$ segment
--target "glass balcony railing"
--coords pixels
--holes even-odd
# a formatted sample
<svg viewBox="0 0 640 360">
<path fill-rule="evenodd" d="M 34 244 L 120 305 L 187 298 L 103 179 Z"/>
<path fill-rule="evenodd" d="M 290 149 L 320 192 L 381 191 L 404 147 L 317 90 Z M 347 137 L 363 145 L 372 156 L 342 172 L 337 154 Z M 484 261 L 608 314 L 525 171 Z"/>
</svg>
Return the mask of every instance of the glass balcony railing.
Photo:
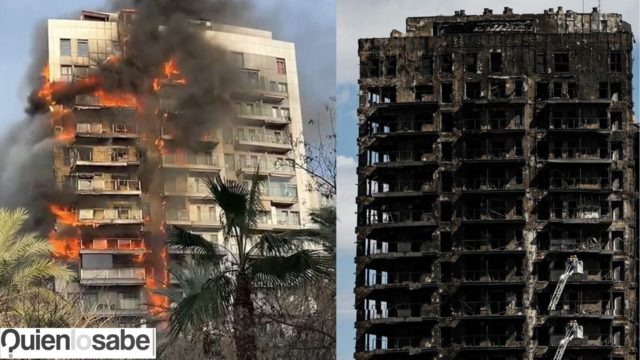
<svg viewBox="0 0 640 360">
<path fill-rule="evenodd" d="M 103 179 L 77 179 L 75 189 L 78 192 L 83 192 L 98 193 L 102 192 L 109 193 L 114 193 L 123 192 L 121 193 L 134 192 L 139 193 L 141 189 L 140 186 L 140 181 L 136 180 Z"/>
<path fill-rule="evenodd" d="M 268 145 L 287 146 L 291 146 L 291 139 L 288 135 L 283 132 L 263 129 L 257 128 L 238 128 L 237 131 L 237 138 L 239 142 L 243 142 L 260 143 Z"/>
</svg>

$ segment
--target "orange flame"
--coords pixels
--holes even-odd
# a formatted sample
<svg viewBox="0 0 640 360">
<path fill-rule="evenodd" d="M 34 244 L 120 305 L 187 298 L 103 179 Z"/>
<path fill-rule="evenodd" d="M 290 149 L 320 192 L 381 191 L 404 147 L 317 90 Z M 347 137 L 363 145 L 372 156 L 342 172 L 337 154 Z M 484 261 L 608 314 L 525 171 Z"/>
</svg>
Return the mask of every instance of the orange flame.
<svg viewBox="0 0 640 360">
<path fill-rule="evenodd" d="M 57 132 L 55 137 L 59 142 L 66 143 L 71 143 L 75 138 L 76 134 L 76 130 L 72 128 L 68 128 L 70 129 L 64 129 L 61 131 Z"/>
<path fill-rule="evenodd" d="M 72 110 L 59 105 L 52 105 L 51 107 L 50 118 L 52 122 L 52 123 L 57 120 L 61 119 L 72 112 Z"/>
<path fill-rule="evenodd" d="M 101 89 L 99 89 L 92 94 L 98 98 L 98 103 L 103 106 L 108 107 L 138 107 L 138 101 L 137 97 L 132 94 L 124 92 L 114 92 L 108 93 Z"/>
<path fill-rule="evenodd" d="M 80 256 L 80 252 L 81 244 L 79 230 L 77 229 L 75 236 L 60 236 L 56 230 L 52 230 L 49 234 L 49 243 L 52 248 L 54 253 L 54 257 L 64 260 L 78 260 Z"/>
<path fill-rule="evenodd" d="M 76 213 L 69 209 L 56 205 L 49 205 L 49 209 L 56 218 L 59 223 L 67 225 L 76 226 L 80 225 L 79 219 Z"/>
<path fill-rule="evenodd" d="M 164 81 L 170 81 L 176 84 L 184 85 L 187 81 L 182 75 L 180 71 L 177 66 L 175 59 L 172 58 L 163 64 L 163 72 L 160 77 L 154 79 L 152 84 L 154 92 L 158 92 L 161 88 Z"/>
<path fill-rule="evenodd" d="M 154 143 L 162 155 L 166 155 L 168 152 L 166 148 L 165 144 L 162 138 L 160 137 L 156 139 Z"/>
</svg>

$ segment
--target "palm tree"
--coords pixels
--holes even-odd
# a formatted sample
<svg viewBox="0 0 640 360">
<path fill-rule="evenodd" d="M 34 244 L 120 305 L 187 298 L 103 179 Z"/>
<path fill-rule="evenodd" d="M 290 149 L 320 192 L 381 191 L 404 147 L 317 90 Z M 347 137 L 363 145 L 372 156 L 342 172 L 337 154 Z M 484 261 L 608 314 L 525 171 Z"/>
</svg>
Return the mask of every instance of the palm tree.
<svg viewBox="0 0 640 360">
<path fill-rule="evenodd" d="M 27 313 L 25 308 L 26 300 L 35 298 L 46 299 L 55 299 L 57 296 L 51 287 L 52 280 L 69 280 L 72 274 L 67 268 L 53 260 L 53 250 L 50 244 L 36 233 L 24 231 L 23 227 L 28 218 L 28 212 L 21 208 L 11 210 L 0 207 L 0 319 L 5 327 L 13 327 L 24 326 L 26 319 L 24 315 Z"/>
<path fill-rule="evenodd" d="M 206 184 L 212 201 L 221 209 L 220 219 L 222 224 L 224 239 L 224 244 L 216 244 L 177 226 L 170 228 L 169 245 L 192 254 L 196 263 L 206 265 L 209 272 L 206 280 L 197 289 L 192 286 L 173 310 L 170 318 L 171 336 L 176 336 L 190 328 L 201 328 L 229 317 L 232 321 L 233 337 L 237 360 L 255 360 L 257 356 L 254 307 L 255 295 L 259 288 L 294 288 L 330 274 L 332 265 L 321 252 L 302 248 L 303 243 L 297 238 L 284 237 L 269 233 L 259 234 L 256 230 L 262 209 L 261 182 L 256 173 L 249 187 L 232 180 L 224 180 L 219 176 L 208 180 Z M 231 242 L 235 251 L 228 249 Z"/>
</svg>

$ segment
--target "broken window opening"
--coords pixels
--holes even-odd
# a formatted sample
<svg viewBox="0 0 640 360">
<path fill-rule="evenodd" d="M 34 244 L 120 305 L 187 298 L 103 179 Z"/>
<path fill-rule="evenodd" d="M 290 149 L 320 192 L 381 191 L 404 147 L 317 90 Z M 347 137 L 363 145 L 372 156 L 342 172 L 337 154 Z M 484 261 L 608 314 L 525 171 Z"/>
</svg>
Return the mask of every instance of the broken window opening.
<svg viewBox="0 0 640 360">
<path fill-rule="evenodd" d="M 610 72 L 622 72 L 622 53 L 619 51 L 609 52 L 609 68 Z"/>
<path fill-rule="evenodd" d="M 432 75 L 433 73 L 433 56 L 430 54 L 426 54 L 422 56 L 421 60 L 420 69 L 420 73 L 423 75 Z"/>
<path fill-rule="evenodd" d="M 453 84 L 451 83 L 442 83 L 441 86 L 441 99 L 442 103 L 451 103 L 453 98 Z"/>
<path fill-rule="evenodd" d="M 440 114 L 441 120 L 441 131 L 444 132 L 451 132 L 453 128 L 453 114 L 450 112 L 443 112 Z"/>
<path fill-rule="evenodd" d="M 554 72 L 568 72 L 569 70 L 569 54 L 567 53 L 554 53 Z"/>
<path fill-rule="evenodd" d="M 536 82 L 536 99 L 539 100 L 548 100 L 549 98 L 549 87 L 547 82 Z"/>
<path fill-rule="evenodd" d="M 427 85 L 419 85 L 415 86 L 415 100 L 418 101 L 428 101 L 433 95 L 433 87 L 432 83 Z"/>
<path fill-rule="evenodd" d="M 577 98 L 577 84 L 574 82 L 572 81 L 567 83 L 567 94 L 569 99 L 573 99 Z"/>
<path fill-rule="evenodd" d="M 558 81 L 554 81 L 556 82 L 553 82 L 553 90 L 552 97 L 557 99 L 562 98 L 562 82 Z"/>
<path fill-rule="evenodd" d="M 491 96 L 493 99 L 506 98 L 506 84 L 505 80 L 491 80 L 490 85 L 491 83 Z"/>
<path fill-rule="evenodd" d="M 396 76 L 397 66 L 396 67 L 397 61 L 396 56 L 387 56 L 385 60 L 385 75 L 388 76 Z"/>
<path fill-rule="evenodd" d="M 477 71 L 477 53 L 467 53 L 464 55 L 465 67 L 465 71 L 471 73 L 476 73 Z"/>
<path fill-rule="evenodd" d="M 544 52 L 536 52 L 535 71 L 537 73 L 541 74 L 546 73 L 546 57 Z"/>
<path fill-rule="evenodd" d="M 441 57 L 440 72 L 442 73 L 446 73 L 451 74 L 453 71 L 453 55 L 451 54 L 442 54 Z"/>
<path fill-rule="evenodd" d="M 465 97 L 468 99 L 479 99 L 482 97 L 481 84 L 480 82 L 467 82 L 465 85 Z"/>
<path fill-rule="evenodd" d="M 503 70 L 503 62 L 502 53 L 500 52 L 492 52 L 490 56 L 490 71 L 493 73 L 501 73 Z"/>
<path fill-rule="evenodd" d="M 514 83 L 514 97 L 520 98 L 523 97 L 524 87 L 524 82 L 521 80 L 516 80 Z"/>
</svg>

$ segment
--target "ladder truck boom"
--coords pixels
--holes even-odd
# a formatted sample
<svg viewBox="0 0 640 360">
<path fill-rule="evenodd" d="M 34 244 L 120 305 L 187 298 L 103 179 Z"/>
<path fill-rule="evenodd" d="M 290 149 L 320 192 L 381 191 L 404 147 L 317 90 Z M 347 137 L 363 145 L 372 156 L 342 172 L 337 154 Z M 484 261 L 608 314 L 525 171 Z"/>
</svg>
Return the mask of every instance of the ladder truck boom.
<svg viewBox="0 0 640 360">
<path fill-rule="evenodd" d="M 562 360 L 565 351 L 570 341 L 575 338 L 579 338 L 579 339 L 583 338 L 583 328 L 573 319 L 567 326 L 565 336 L 560 342 L 557 350 L 554 356 L 553 360 Z"/>
<path fill-rule="evenodd" d="M 560 300 L 565 286 L 569 278 L 574 274 L 583 272 L 583 265 L 582 261 L 578 260 L 577 255 L 572 255 L 567 261 L 565 272 L 561 274 L 557 285 L 551 298 L 548 308 L 549 311 L 554 310 Z"/>
</svg>

